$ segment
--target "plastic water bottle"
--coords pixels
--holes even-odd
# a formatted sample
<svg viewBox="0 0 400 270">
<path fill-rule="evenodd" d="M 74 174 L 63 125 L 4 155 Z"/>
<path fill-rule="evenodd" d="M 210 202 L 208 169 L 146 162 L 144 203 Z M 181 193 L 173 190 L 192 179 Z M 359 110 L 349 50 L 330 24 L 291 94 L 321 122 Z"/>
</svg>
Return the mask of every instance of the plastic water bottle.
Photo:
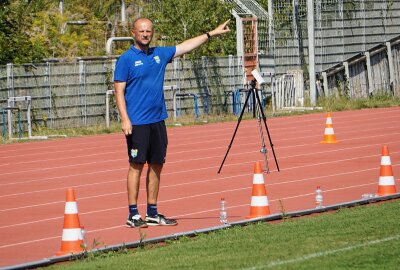
<svg viewBox="0 0 400 270">
<path fill-rule="evenodd" d="M 318 187 L 317 185 L 316 194 L 315 200 L 316 204 L 316 208 L 323 208 L 323 198 L 322 191 L 319 185 Z"/>
<path fill-rule="evenodd" d="M 220 222 L 225 225 L 228 223 L 227 219 L 226 202 L 224 197 L 222 197 L 220 201 Z"/>
<path fill-rule="evenodd" d="M 377 197 L 377 195 L 376 194 L 372 194 L 368 193 L 366 194 L 362 194 L 362 199 L 368 199 Z"/>
<path fill-rule="evenodd" d="M 83 248 L 86 248 L 87 247 L 86 236 L 86 231 L 84 227 L 85 226 L 81 226 L 81 235 L 83 243 Z"/>
</svg>

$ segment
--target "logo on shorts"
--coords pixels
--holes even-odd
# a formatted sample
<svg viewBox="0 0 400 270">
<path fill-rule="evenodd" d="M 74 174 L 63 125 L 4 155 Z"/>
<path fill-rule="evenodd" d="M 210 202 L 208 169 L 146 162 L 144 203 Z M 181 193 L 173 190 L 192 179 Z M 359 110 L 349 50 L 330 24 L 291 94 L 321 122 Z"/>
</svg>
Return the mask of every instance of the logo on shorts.
<svg viewBox="0 0 400 270">
<path fill-rule="evenodd" d="M 133 158 L 137 157 L 138 153 L 138 149 L 131 149 L 131 154 L 132 158 Z"/>
</svg>

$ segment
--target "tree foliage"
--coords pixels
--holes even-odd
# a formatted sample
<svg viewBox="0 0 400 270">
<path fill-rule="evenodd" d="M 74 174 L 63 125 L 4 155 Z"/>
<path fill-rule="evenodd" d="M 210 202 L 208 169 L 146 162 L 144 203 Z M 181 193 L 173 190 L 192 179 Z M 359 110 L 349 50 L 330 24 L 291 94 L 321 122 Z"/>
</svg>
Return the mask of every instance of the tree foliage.
<svg viewBox="0 0 400 270">
<path fill-rule="evenodd" d="M 144 14 L 150 18 L 155 22 L 157 33 L 156 42 L 163 45 L 174 45 L 190 38 L 194 37 L 212 30 L 218 25 L 231 18 L 230 10 L 232 6 L 219 0 L 182 0 L 178 1 L 170 0 L 164 0 L 162 1 L 153 1 L 145 10 Z M 213 38 L 206 44 L 200 47 L 191 53 L 191 57 L 198 57 L 204 55 L 222 55 L 233 54 L 236 52 L 235 33 L 235 22 L 233 19 L 229 25 L 232 32 L 226 35 L 217 38 Z"/>
<path fill-rule="evenodd" d="M 25 29 L 28 29 L 31 24 L 31 18 L 30 13 L 31 7 L 25 4 L 25 1 L 3 1 L 0 10 L 0 63 L 3 64 L 11 62 L 18 63 L 29 62 L 43 58 L 44 54 L 43 48 L 38 44 L 32 43 Z"/>
<path fill-rule="evenodd" d="M 33 1 L 19 0 L 0 0 L 0 64 L 13 63 L 39 62 L 47 58 L 70 58 L 90 56 L 101 56 L 105 54 L 105 45 L 108 38 L 115 36 L 130 36 L 131 21 L 141 16 L 147 16 L 155 22 L 156 28 L 155 45 L 175 45 L 187 39 L 209 31 L 231 17 L 230 12 L 231 7 L 219 0 L 182 0 L 178 1 L 170 0 L 125 0 L 127 11 L 127 23 L 121 23 L 121 1 L 109 0 L 87 0 L 83 1 L 73 0 L 63 1 L 63 13 L 59 9 L 59 0 L 37 0 Z M 232 32 L 221 37 L 214 38 L 190 54 L 196 57 L 203 55 L 218 55 L 235 54 L 235 21 L 231 21 L 230 26 Z M 117 48 L 113 52 L 120 53 L 126 49 L 126 44 Z M 82 24 L 73 24 L 78 21 Z"/>
</svg>

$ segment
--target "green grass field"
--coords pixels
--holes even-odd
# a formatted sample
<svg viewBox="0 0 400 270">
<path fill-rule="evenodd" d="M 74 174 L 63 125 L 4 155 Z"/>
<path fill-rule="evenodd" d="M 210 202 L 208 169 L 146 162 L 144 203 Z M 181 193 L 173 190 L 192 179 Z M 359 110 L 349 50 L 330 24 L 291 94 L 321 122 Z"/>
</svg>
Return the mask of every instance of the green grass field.
<svg viewBox="0 0 400 270">
<path fill-rule="evenodd" d="M 90 253 L 88 258 L 64 264 L 51 266 L 50 269 L 364 269 L 400 269 L 400 200 L 383 203 L 379 203 L 343 209 L 336 211 L 313 216 L 286 219 L 281 222 L 269 223 L 261 222 L 245 226 L 237 226 L 190 238 L 184 238 L 157 245 L 146 245 L 141 248 L 104 253 Z"/>
</svg>

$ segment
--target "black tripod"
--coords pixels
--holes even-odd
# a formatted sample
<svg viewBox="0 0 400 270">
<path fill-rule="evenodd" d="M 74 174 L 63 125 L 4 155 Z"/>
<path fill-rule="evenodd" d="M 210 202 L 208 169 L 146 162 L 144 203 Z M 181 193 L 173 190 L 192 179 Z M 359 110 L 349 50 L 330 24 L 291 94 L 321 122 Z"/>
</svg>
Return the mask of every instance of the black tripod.
<svg viewBox="0 0 400 270">
<path fill-rule="evenodd" d="M 269 131 L 267 125 L 266 121 L 266 117 L 264 113 L 256 87 L 256 81 L 255 79 L 250 82 L 251 89 L 247 90 L 247 96 L 244 103 L 241 113 L 238 119 L 238 122 L 224 158 L 217 173 L 220 173 L 221 170 L 229 152 L 238 129 L 249 100 L 250 95 L 254 96 L 253 97 L 253 118 L 257 117 L 256 116 L 256 110 L 258 110 L 258 118 L 262 140 L 262 147 L 261 151 L 264 155 L 266 162 L 267 169 L 267 173 L 269 173 L 269 169 L 266 154 L 267 152 L 265 147 L 264 138 L 262 131 L 261 119 L 260 114 L 261 114 L 264 125 L 267 132 L 270 144 L 278 171 L 280 171 L 279 167 L 274 150 Z"/>
</svg>

